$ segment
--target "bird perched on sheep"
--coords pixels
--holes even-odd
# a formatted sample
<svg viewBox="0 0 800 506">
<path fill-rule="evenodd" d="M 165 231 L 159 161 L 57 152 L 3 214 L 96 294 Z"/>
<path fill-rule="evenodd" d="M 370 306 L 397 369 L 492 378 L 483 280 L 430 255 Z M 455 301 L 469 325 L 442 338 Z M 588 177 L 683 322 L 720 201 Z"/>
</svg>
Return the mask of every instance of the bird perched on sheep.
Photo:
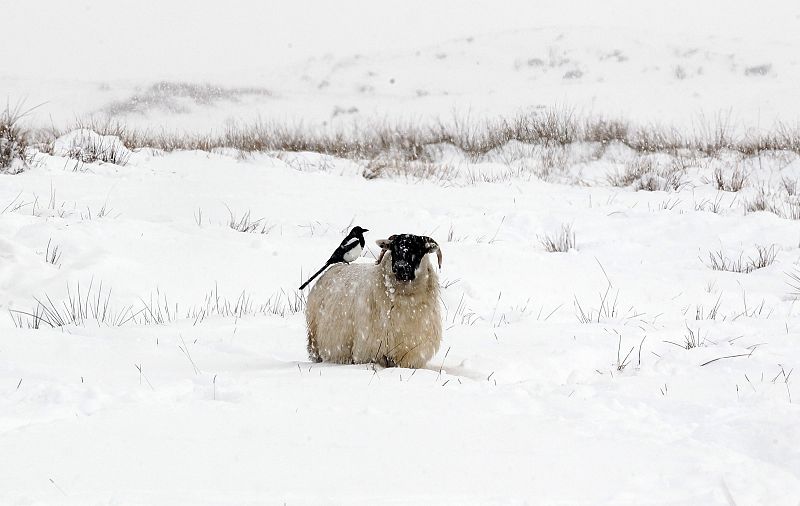
<svg viewBox="0 0 800 506">
<path fill-rule="evenodd" d="M 337 264 L 331 267 L 319 279 L 308 296 L 306 312 L 309 358 L 317 362 L 324 361 L 343 364 L 362 363 L 376 363 L 386 367 L 422 368 L 433 356 L 441 345 L 442 327 L 437 270 L 429 259 L 429 254 L 436 253 L 440 268 L 442 256 L 440 246 L 429 237 L 406 234 L 399 234 L 376 242 L 382 249 L 376 264 Z"/>
<path fill-rule="evenodd" d="M 359 226 L 355 226 L 351 230 L 348 235 L 344 238 L 325 264 L 298 288 L 302 290 L 327 268 L 331 265 L 342 262 L 346 263 L 350 263 L 359 258 L 363 250 L 365 244 L 364 233 L 369 231 Z"/>
</svg>

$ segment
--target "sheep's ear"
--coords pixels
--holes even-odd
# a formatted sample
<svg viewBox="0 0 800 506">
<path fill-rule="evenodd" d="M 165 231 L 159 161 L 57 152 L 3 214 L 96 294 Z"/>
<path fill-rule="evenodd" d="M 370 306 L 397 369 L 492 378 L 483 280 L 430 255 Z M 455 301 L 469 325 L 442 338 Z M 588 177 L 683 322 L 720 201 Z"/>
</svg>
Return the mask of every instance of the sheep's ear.
<svg viewBox="0 0 800 506">
<path fill-rule="evenodd" d="M 394 234 L 387 239 L 376 240 L 376 243 L 381 249 L 380 255 L 376 261 L 376 265 L 380 264 L 383 259 L 385 254 L 389 249 L 396 236 Z"/>
<path fill-rule="evenodd" d="M 383 250 L 389 249 L 396 237 L 396 235 L 392 235 L 387 239 L 380 239 L 376 241 L 376 244 Z"/>
<path fill-rule="evenodd" d="M 422 237 L 425 241 L 426 254 L 436 252 L 437 256 L 438 267 L 441 269 L 442 261 L 442 254 L 441 249 L 436 241 L 429 237 Z"/>
</svg>

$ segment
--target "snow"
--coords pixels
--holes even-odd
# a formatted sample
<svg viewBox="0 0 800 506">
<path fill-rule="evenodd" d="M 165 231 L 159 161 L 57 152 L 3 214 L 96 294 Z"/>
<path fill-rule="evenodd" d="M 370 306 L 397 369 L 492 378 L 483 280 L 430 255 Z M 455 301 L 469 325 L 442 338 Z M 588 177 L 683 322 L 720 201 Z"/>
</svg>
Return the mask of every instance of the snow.
<svg viewBox="0 0 800 506">
<path fill-rule="evenodd" d="M 69 157 L 92 162 L 96 157 L 103 161 L 116 161 L 123 164 L 129 159 L 132 153 L 122 142 L 119 137 L 112 135 L 101 135 L 90 129 L 85 128 L 72 131 L 57 138 L 53 144 L 53 154 L 57 156 Z"/>
<path fill-rule="evenodd" d="M 503 183 L 448 184 L 364 178 L 335 170 L 302 172 L 269 155 L 251 159 L 193 151 L 155 156 L 135 152 L 128 165 L 86 164 L 84 172 L 71 172 L 64 158 L 40 154 L 32 170 L 2 179 L 0 203 L 18 199 L 29 204 L 0 216 L 3 239 L 0 302 L 5 309 L 31 311 L 46 294 L 58 304 L 68 291 L 102 282 L 113 312 L 156 298 L 180 316 L 168 324 L 111 327 L 91 321 L 58 329 L 20 329 L 4 318 L 0 382 L 3 386 L 0 448 L 13 459 L 0 475 L 0 502 L 84 504 L 88 502 L 191 504 L 278 502 L 582 503 L 723 504 L 794 504 L 800 495 L 797 390 L 783 378 L 799 363 L 800 318 L 785 280 L 797 261 L 797 223 L 768 213 L 746 214 L 735 205 L 719 214 L 695 210 L 695 202 L 718 193 L 697 174 L 693 188 L 670 194 L 619 189 L 603 184 L 579 186 L 519 178 Z M 379 251 L 374 240 L 405 230 L 433 236 L 443 249 L 444 345 L 426 369 L 417 371 L 308 363 L 303 314 L 189 317 L 216 287 L 221 297 L 233 300 L 244 290 L 256 305 L 281 292 L 291 293 L 347 231 L 351 222 L 369 228 L 366 263 Z M 774 264 L 747 274 L 713 271 L 706 264 L 709 250 L 753 256 L 755 244 L 776 244 L 780 251 Z M 557 231 L 561 223 L 573 223 L 578 246 L 568 253 L 546 253 L 536 237 Z M 247 210 L 274 225 L 268 235 L 231 231 L 226 203 L 237 213 Z M 609 279 L 617 313 L 590 324 L 579 323 L 574 300 L 596 316 Z M 34 212 L 33 200 L 53 193 L 57 213 Z M 691 328 L 703 343 L 689 351 L 666 341 L 682 343 Z M 48 240 L 62 248 L 57 266 L 44 262 Z M 696 307 L 708 312 L 720 300 L 717 320 L 695 320 Z M 782 170 L 772 167 L 773 175 L 797 171 L 797 159 Z M 584 172 L 610 170 L 602 159 Z M 113 210 L 98 219 L 95 210 L 104 204 Z M 671 210 L 657 205 L 670 198 L 679 201 Z M 357 199 L 358 209 L 340 203 Z"/>
<path fill-rule="evenodd" d="M 37 0 L 3 6 L 4 45 L 0 45 L 0 95 L 40 106 L 25 118 L 26 126 L 55 126 L 61 133 L 50 154 L 32 151 L 25 171 L 0 175 L 0 485 L 0 504 L 520 504 L 797 505 L 800 501 L 800 395 L 793 371 L 800 366 L 800 310 L 797 303 L 800 222 L 768 211 L 746 212 L 746 205 L 766 190 L 769 201 L 794 209 L 781 180 L 800 176 L 800 158 L 793 152 L 769 152 L 743 161 L 738 153 L 690 157 L 677 190 L 660 169 L 674 162 L 668 154 L 647 155 L 653 166 L 631 187 L 614 187 L 608 181 L 639 155 L 622 145 L 575 144 L 558 153 L 566 168 L 537 178 L 545 147 L 512 142 L 478 158 L 447 144 L 431 150 L 430 178 L 318 153 L 128 150 L 117 137 L 98 135 L 84 118 L 110 119 L 138 131 L 207 133 L 256 120 L 313 126 L 391 121 L 409 124 L 510 115 L 552 107 L 644 123 L 669 123 L 694 132 L 719 117 L 744 130 L 769 129 L 777 121 L 795 124 L 800 116 L 795 86 L 800 77 L 796 38 L 800 9 L 794 2 L 671 2 L 654 5 L 615 2 L 407 2 L 367 9 L 358 1 L 211 4 L 169 0 L 152 7 L 137 3 Z M 361 262 L 372 263 L 380 251 L 374 241 L 402 232 L 431 236 L 442 248 L 443 346 L 423 370 L 309 363 L 299 284 L 318 268 L 355 224 L 369 229 Z M 776 253 L 772 263 L 748 273 L 712 270 L 712 255 L 749 262 L 760 248 Z M 728 177 L 741 168 L 749 175 L 739 193 L 716 190 L 712 182 L 716 168 Z M 576 235 L 570 251 L 547 253 L 540 240 L 559 234 L 567 224 Z M 54 320 L 37 302 L 76 322 L 30 329 L 31 313 Z M 258 226 L 248 233 L 231 229 L 246 213 Z M 634 191 L 636 184 L 670 191 Z"/>
</svg>

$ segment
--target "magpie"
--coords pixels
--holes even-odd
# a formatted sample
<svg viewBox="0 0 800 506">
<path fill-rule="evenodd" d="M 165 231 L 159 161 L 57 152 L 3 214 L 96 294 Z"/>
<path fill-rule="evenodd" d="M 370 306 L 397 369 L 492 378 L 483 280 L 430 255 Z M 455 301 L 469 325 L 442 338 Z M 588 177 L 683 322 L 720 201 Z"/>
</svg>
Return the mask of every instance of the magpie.
<svg viewBox="0 0 800 506">
<path fill-rule="evenodd" d="M 364 229 L 359 226 L 355 226 L 343 240 L 327 261 L 324 266 L 299 287 L 300 290 L 304 289 L 308 284 L 325 270 L 328 266 L 338 263 L 350 263 L 360 257 L 365 244 L 365 240 L 363 234 L 369 230 Z"/>
</svg>

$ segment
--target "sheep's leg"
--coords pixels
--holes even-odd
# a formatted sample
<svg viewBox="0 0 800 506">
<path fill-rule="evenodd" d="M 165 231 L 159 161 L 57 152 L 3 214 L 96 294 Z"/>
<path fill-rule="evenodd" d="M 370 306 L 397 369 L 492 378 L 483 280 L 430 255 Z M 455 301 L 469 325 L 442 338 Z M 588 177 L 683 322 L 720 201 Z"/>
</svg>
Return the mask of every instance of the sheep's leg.
<svg viewBox="0 0 800 506">
<path fill-rule="evenodd" d="M 387 368 L 386 357 L 388 353 L 387 339 L 375 339 L 367 333 L 360 332 L 354 340 L 353 351 L 353 359 L 354 363 L 375 363 Z"/>
<path fill-rule="evenodd" d="M 322 359 L 319 353 L 316 340 L 313 331 L 309 327 L 307 334 L 307 348 L 309 359 L 313 362 L 322 362 Z"/>
<path fill-rule="evenodd" d="M 429 359 L 434 354 L 430 344 L 426 339 L 420 339 L 415 342 L 404 342 L 397 346 L 389 358 L 390 361 L 398 367 L 411 368 L 417 369 L 425 366 Z"/>
</svg>

